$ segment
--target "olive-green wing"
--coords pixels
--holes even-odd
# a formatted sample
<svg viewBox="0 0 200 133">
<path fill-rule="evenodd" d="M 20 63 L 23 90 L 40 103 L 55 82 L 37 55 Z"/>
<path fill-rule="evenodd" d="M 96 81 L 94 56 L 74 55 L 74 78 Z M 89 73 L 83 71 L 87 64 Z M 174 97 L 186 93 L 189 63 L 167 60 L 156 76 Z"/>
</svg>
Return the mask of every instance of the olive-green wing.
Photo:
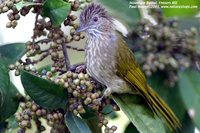
<svg viewBox="0 0 200 133">
<path fill-rule="evenodd" d="M 134 87 L 134 89 L 140 88 L 140 90 L 135 90 L 138 91 L 140 93 L 146 93 L 146 88 L 147 90 L 146 83 L 146 79 L 143 73 L 140 68 L 138 63 L 137 63 L 133 53 L 128 47 L 125 41 L 120 37 L 119 37 L 117 41 L 118 49 L 116 53 L 116 58 L 118 63 L 117 64 L 117 75 L 119 76 L 126 81 L 131 85 Z M 137 86 L 137 88 L 136 88 L 133 86 Z M 142 88 L 142 92 L 141 90 Z"/>
</svg>

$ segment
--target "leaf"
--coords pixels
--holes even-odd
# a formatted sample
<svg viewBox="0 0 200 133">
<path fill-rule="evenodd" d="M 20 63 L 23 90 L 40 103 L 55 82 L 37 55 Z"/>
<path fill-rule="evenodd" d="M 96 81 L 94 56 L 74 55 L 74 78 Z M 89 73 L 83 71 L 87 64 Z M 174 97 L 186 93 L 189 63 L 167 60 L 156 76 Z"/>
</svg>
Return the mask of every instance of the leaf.
<svg viewBox="0 0 200 133">
<path fill-rule="evenodd" d="M 2 46 L 0 46 L 0 58 L 2 58 L 5 62 L 6 66 L 7 65 L 17 62 L 15 61 L 19 59 L 25 54 L 26 50 L 26 47 L 24 43 L 13 43 L 9 44 L 6 44 Z"/>
<path fill-rule="evenodd" d="M 42 15 L 46 17 L 49 17 L 52 22 L 54 26 L 58 26 L 65 20 L 69 13 L 71 9 L 71 4 L 63 1 L 64 0 L 46 0 L 43 6 Z"/>
<path fill-rule="evenodd" d="M 65 117 L 65 123 L 71 133 L 92 133 L 87 124 L 79 117 L 74 115 L 70 112 L 68 112 Z"/>
<path fill-rule="evenodd" d="M 81 117 L 84 119 L 89 119 L 97 116 L 97 112 L 94 110 L 86 106 L 84 108 L 86 112 L 87 113 L 81 114 Z"/>
<path fill-rule="evenodd" d="M 131 122 L 126 128 L 124 133 L 139 133 L 136 128 Z"/>
<path fill-rule="evenodd" d="M 117 113 L 116 113 L 111 105 L 107 105 L 103 108 L 102 113 L 104 115 L 105 115 L 111 119 L 114 119 L 118 117 Z"/>
<path fill-rule="evenodd" d="M 165 129 L 163 125 L 161 120 L 155 115 L 153 113 L 150 109 L 147 104 L 144 103 L 144 99 L 142 99 L 142 97 L 136 95 L 124 94 L 119 94 L 121 95 L 114 94 L 113 97 L 117 104 L 120 108 L 134 125 L 140 133 L 165 133 Z"/>
<path fill-rule="evenodd" d="M 188 115 L 187 113 L 186 113 L 182 123 L 182 131 L 184 131 L 184 133 L 194 133 L 195 131 L 195 127 L 194 123 Z"/>
<path fill-rule="evenodd" d="M 174 112 L 179 119 L 180 120 L 182 121 L 184 118 L 186 111 L 186 109 L 181 96 L 179 90 L 177 83 L 174 87 L 169 87 L 165 82 L 167 78 L 165 74 L 162 72 L 158 72 L 148 78 L 148 82 L 153 89 L 159 94 Z"/>
<path fill-rule="evenodd" d="M 138 8 L 129 8 L 129 2 L 132 1 L 136 1 L 134 0 L 97 0 L 104 5 L 109 8 L 109 10 L 113 16 L 117 18 L 123 22 L 124 22 L 130 26 L 130 27 L 134 27 L 134 26 L 136 23 L 141 17 L 140 13 Z"/>
<path fill-rule="evenodd" d="M 90 129 L 92 133 L 102 133 L 101 129 L 98 125 L 99 121 L 98 117 L 92 117 L 94 118 L 87 119 L 85 120 Z"/>
<path fill-rule="evenodd" d="M 42 78 L 36 76 L 32 74 L 25 71 L 22 71 L 21 76 L 21 80 L 24 88 L 27 94 L 39 105 L 48 109 L 56 109 L 61 108 L 65 109 L 66 108 L 67 100 L 68 95 L 67 90 L 62 87 Z"/>
<path fill-rule="evenodd" d="M 0 97 L 1 95 L 0 100 L 0 108 L 2 104 L 2 103 L 4 100 L 5 95 L 7 94 L 7 90 L 9 87 L 10 81 L 9 74 L 7 69 L 4 65 L 4 63 L 3 65 L 1 61 L 0 64 Z"/>
<path fill-rule="evenodd" d="M 25 6 L 31 6 L 38 5 L 42 5 L 42 3 L 37 3 L 26 1 L 22 1 L 24 0 L 20 1 L 19 3 L 15 4 L 16 7 L 18 11 L 20 10 Z"/>
<path fill-rule="evenodd" d="M 185 104 L 187 108 L 187 110 L 192 110 L 196 113 L 195 114 L 192 118 L 194 122 L 197 126 L 199 129 L 200 127 L 200 105 L 199 107 L 200 99 L 200 74 L 199 72 L 194 70 L 188 70 L 190 69 L 183 71 L 179 71 L 178 75 L 179 77 L 179 87 L 181 95 Z"/>
<path fill-rule="evenodd" d="M 0 122 L 0 133 L 1 133 L 5 132 L 7 123 L 5 122 Z"/>
<path fill-rule="evenodd" d="M 11 83 L 10 84 L 9 88 L 6 88 L 7 93 L 6 94 L 3 98 L 4 98 L 2 105 L 1 103 L 0 112 L 0 121 L 4 121 L 5 120 L 15 113 L 17 111 L 19 104 L 19 100 L 17 98 L 18 91 L 16 87 Z"/>
<path fill-rule="evenodd" d="M 11 131 L 19 127 L 18 122 L 16 120 L 15 115 L 13 115 L 5 121 L 9 122 L 8 123 L 7 128 L 10 132 Z"/>
</svg>

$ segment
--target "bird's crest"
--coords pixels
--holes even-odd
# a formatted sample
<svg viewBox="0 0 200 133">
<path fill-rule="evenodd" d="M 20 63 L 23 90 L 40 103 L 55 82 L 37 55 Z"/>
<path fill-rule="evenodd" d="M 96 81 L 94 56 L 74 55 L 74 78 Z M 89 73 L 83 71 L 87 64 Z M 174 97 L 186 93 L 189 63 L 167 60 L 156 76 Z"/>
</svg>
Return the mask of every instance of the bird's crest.
<svg viewBox="0 0 200 133">
<path fill-rule="evenodd" d="M 80 17 L 80 21 L 83 23 L 87 23 L 87 21 L 88 21 L 95 16 L 102 17 L 109 19 L 110 18 L 107 13 L 105 9 L 100 5 L 98 5 L 93 3 L 91 4 L 86 7 L 85 8 L 81 13 Z"/>
</svg>

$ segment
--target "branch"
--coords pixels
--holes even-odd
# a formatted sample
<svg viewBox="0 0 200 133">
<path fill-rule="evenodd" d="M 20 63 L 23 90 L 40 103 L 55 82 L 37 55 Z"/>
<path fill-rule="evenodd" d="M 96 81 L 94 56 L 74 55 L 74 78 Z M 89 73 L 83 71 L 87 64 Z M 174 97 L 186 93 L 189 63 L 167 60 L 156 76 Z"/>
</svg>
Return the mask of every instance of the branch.
<svg viewBox="0 0 200 133">
<path fill-rule="evenodd" d="M 34 43 L 36 44 L 40 44 L 52 42 L 51 41 L 50 39 L 41 39 L 43 40 L 39 40 Z"/>
<path fill-rule="evenodd" d="M 80 48 L 69 46 L 67 44 L 66 48 L 67 48 L 78 51 L 83 51 L 85 50 Z"/>
<path fill-rule="evenodd" d="M 31 64 L 33 64 L 31 65 L 36 64 L 41 61 L 45 59 L 49 54 L 49 52 L 45 52 L 42 56 L 41 54 L 41 57 L 37 60 L 32 61 Z"/>
<path fill-rule="evenodd" d="M 67 51 L 66 45 L 64 44 L 62 44 L 62 48 L 65 61 L 66 69 L 67 71 L 70 67 L 70 63 Z"/>
<path fill-rule="evenodd" d="M 37 24 L 39 16 L 39 12 L 37 12 L 35 17 L 34 30 L 37 26 Z M 35 44 L 35 34 L 33 29 L 32 43 Z"/>
</svg>

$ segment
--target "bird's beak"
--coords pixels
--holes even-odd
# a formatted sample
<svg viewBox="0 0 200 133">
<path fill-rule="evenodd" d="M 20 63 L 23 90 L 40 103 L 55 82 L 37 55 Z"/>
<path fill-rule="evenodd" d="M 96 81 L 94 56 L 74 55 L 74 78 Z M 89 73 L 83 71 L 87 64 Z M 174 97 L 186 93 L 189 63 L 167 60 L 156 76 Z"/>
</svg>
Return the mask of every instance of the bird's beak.
<svg viewBox="0 0 200 133">
<path fill-rule="evenodd" d="M 76 33 L 79 33 L 84 31 L 88 28 L 86 27 L 80 26 L 76 31 Z"/>
</svg>

